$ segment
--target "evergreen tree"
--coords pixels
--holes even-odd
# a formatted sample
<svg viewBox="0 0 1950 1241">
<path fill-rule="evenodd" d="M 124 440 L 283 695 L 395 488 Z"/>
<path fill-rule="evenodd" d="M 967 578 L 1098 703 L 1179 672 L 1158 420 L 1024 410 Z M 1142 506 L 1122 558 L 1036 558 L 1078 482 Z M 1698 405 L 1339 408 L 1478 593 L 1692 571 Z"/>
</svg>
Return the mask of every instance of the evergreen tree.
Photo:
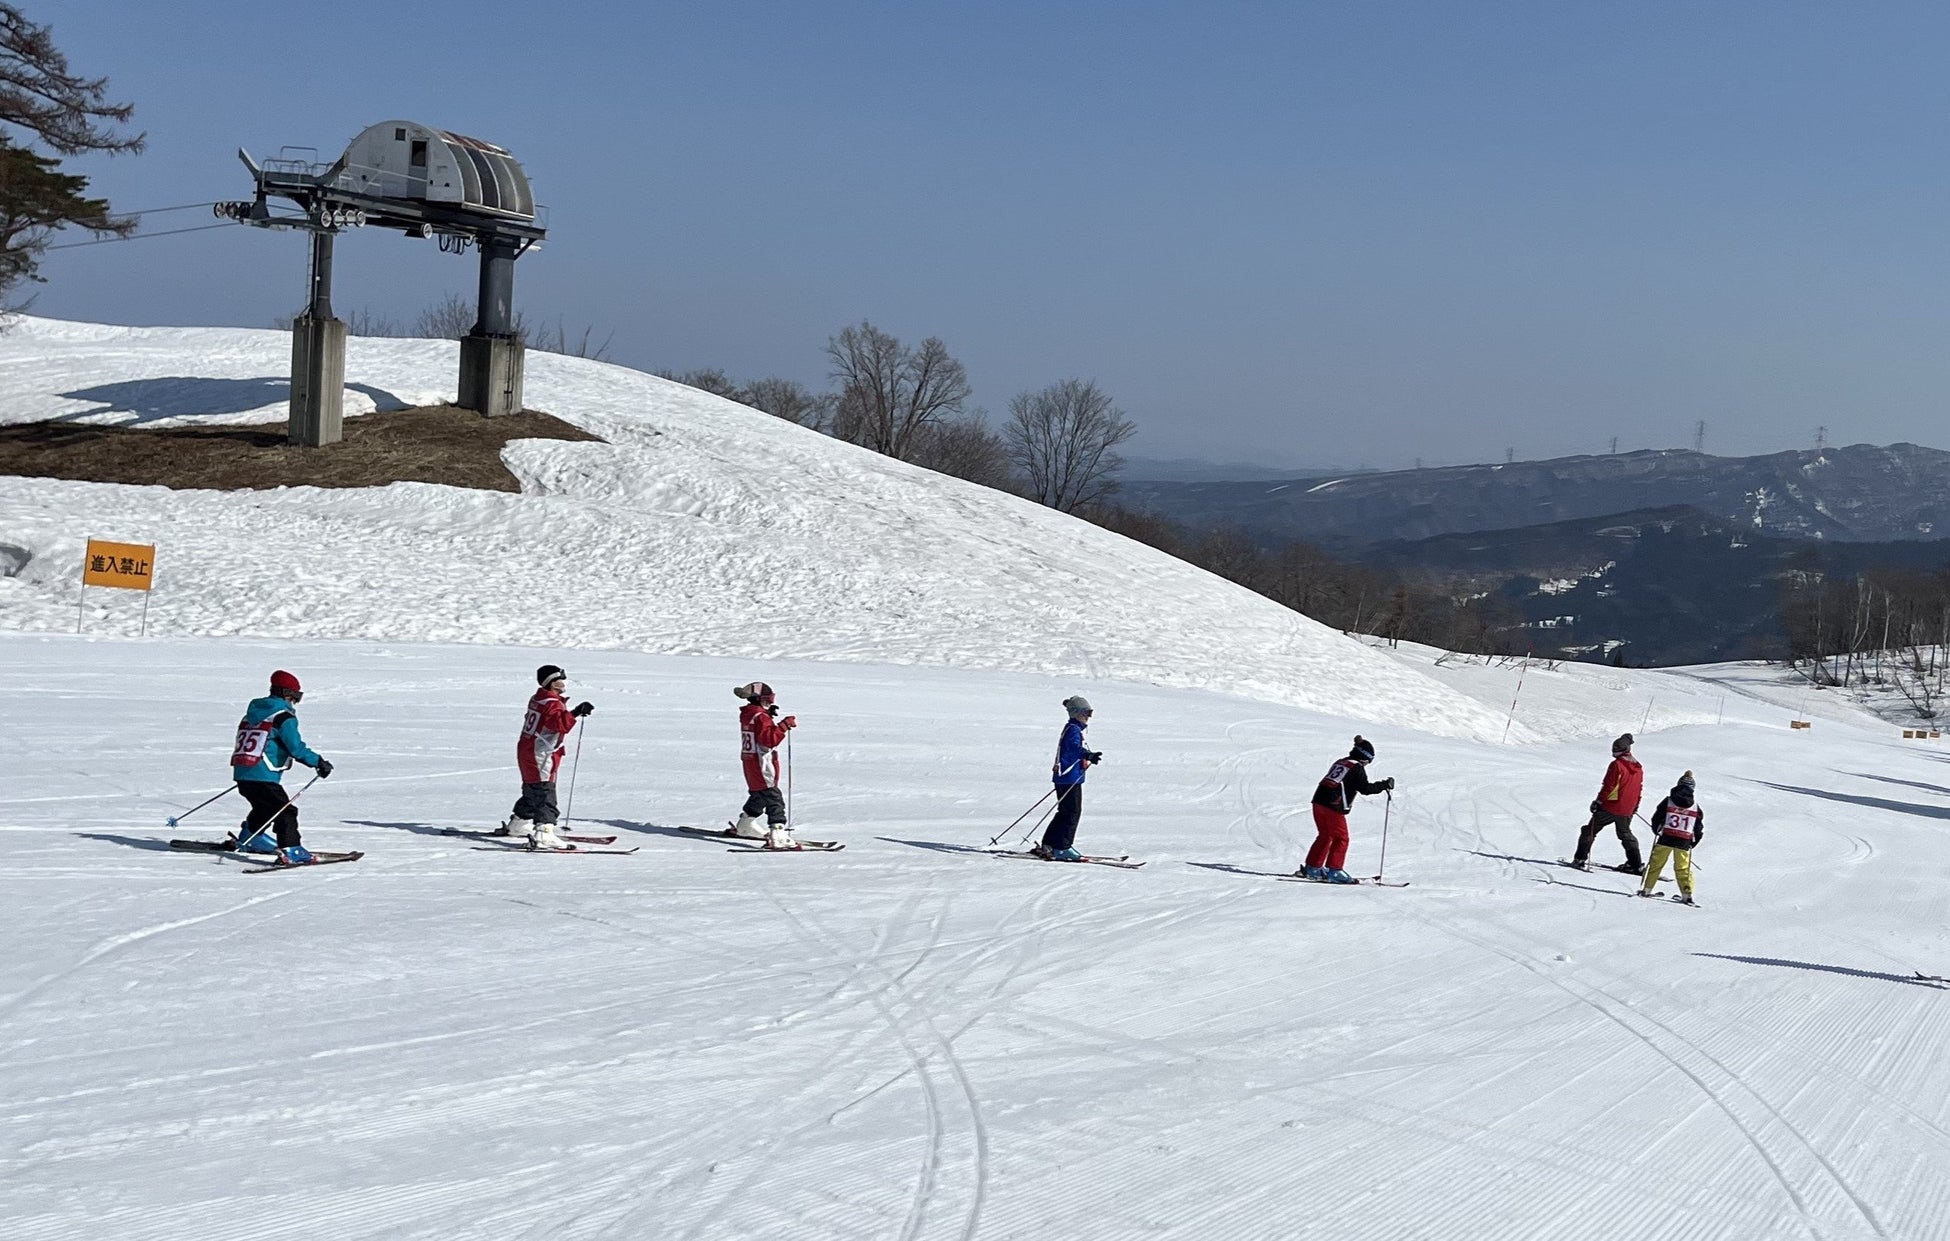
<svg viewBox="0 0 1950 1241">
<path fill-rule="evenodd" d="M 128 236 L 136 229 L 136 219 L 114 215 L 105 199 L 88 196 L 88 178 L 63 171 L 59 157 L 95 153 L 136 153 L 144 147 L 144 136 L 120 131 L 133 114 L 133 106 L 106 101 L 107 79 L 74 76 L 46 26 L 29 21 L 15 5 L 0 0 L 0 297 L 24 281 L 39 281 L 38 265 L 56 228 L 74 226 L 101 236 Z"/>
</svg>

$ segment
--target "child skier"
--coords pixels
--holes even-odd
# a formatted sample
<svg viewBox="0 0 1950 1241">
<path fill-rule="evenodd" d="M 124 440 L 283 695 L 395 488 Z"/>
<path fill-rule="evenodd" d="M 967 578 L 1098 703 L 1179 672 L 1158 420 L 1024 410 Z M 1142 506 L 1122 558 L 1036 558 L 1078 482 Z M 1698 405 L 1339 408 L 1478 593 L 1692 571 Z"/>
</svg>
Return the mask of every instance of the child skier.
<svg viewBox="0 0 1950 1241">
<path fill-rule="evenodd" d="M 334 766 L 303 743 L 295 711 L 303 695 L 299 680 L 288 671 L 278 670 L 272 674 L 268 694 L 250 702 L 238 727 L 232 755 L 233 780 L 252 808 L 239 830 L 237 848 L 246 852 L 275 854 L 279 865 L 304 865 L 315 860 L 301 842 L 297 809 L 281 785 L 282 774 L 293 761 L 315 769 L 319 778 L 329 777 Z M 266 838 L 274 832 L 275 844 Z"/>
<path fill-rule="evenodd" d="M 1366 766 L 1376 757 L 1373 744 L 1357 734 L 1347 757 L 1335 761 L 1320 783 L 1312 800 L 1312 811 L 1318 834 L 1297 877 L 1340 884 L 1353 884 L 1361 881 L 1345 873 L 1344 862 L 1349 843 L 1349 832 L 1346 818 L 1356 795 L 1392 791 L 1396 784 L 1392 777 L 1376 782 L 1366 779 Z"/>
<path fill-rule="evenodd" d="M 1062 702 L 1069 716 L 1060 735 L 1052 772 L 1056 803 L 1052 819 L 1040 842 L 1032 851 L 1036 856 L 1049 860 L 1076 862 L 1084 859 L 1073 846 L 1081 814 L 1083 786 L 1088 768 L 1102 761 L 1103 754 L 1084 748 L 1084 732 L 1093 713 L 1091 705 L 1082 696 L 1072 696 Z"/>
<path fill-rule="evenodd" d="M 585 700 L 570 710 L 563 692 L 567 682 L 566 670 L 554 665 L 542 665 L 536 672 L 538 687 L 528 702 L 517 746 L 517 760 L 522 782 L 521 794 L 498 833 L 527 839 L 530 849 L 540 850 L 572 848 L 554 832 L 559 818 L 555 782 L 566 747 L 566 738 L 579 720 L 593 713 L 593 705 Z"/>
<path fill-rule="evenodd" d="M 1626 732 L 1612 742 L 1612 758 L 1598 796 L 1591 804 L 1591 820 L 1582 828 L 1572 866 L 1590 871 L 1590 851 L 1599 832 L 1607 825 L 1613 826 L 1626 852 L 1626 862 L 1614 869 L 1634 875 L 1644 874 L 1639 845 L 1630 823 L 1641 801 L 1643 769 L 1630 750 L 1634 742 L 1632 734 Z"/>
<path fill-rule="evenodd" d="M 739 837 L 764 840 L 767 849 L 798 849 L 791 832 L 785 799 L 779 786 L 780 764 L 777 750 L 790 730 L 796 728 L 796 716 L 779 717 L 773 689 L 761 681 L 733 688 L 734 695 L 746 703 L 740 710 L 741 761 L 749 794 L 731 831 Z M 764 814 L 767 827 L 761 829 L 757 818 Z"/>
<path fill-rule="evenodd" d="M 1696 782 L 1692 771 L 1687 771 L 1655 809 L 1650 822 L 1655 841 L 1639 896 L 1652 897 L 1668 857 L 1672 857 L 1681 903 L 1694 904 L 1691 851 L 1703 838 L 1703 811 L 1696 803 Z"/>
</svg>

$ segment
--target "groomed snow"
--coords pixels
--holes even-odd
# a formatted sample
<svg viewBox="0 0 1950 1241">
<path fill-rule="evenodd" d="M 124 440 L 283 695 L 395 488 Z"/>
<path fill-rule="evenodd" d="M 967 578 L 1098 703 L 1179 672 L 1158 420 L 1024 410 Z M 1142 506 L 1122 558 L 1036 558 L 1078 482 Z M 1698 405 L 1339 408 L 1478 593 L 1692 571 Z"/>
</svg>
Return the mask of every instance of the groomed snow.
<svg viewBox="0 0 1950 1241">
<path fill-rule="evenodd" d="M 0 899 L 10 939 L 0 978 L 0 1231 L 13 1238 L 704 1238 L 1043 1239 L 1473 1238 L 1617 1241 L 1950 1238 L 1950 991 L 1913 976 L 1950 970 L 1950 753 L 1754 665 L 1657 672 L 1481 661 L 1349 640 L 1141 547 L 1023 503 L 904 467 L 683 388 L 609 366 L 534 357 L 529 400 L 613 441 L 511 446 L 520 497 L 424 486 L 228 495 L 8 478 L 0 488 L 0 583 Z M 287 342 L 275 332 L 101 328 L 28 320 L 0 340 L 0 417 L 275 417 Z M 234 794 L 173 829 L 165 821 L 223 787 L 234 721 L 276 666 L 305 679 L 304 733 L 339 769 L 300 802 L 309 845 L 367 850 L 359 864 L 260 876 L 165 841 L 220 836 L 240 815 Z M 1633 879 L 1562 869 L 1617 732 L 1631 730 L 1647 767 L 1647 806 L 1690 767 L 1707 814 L 1698 910 L 1629 896 Z M 576 752 L 573 816 L 639 850 L 621 857 L 533 857 L 442 834 L 497 821 L 514 797 L 513 738 L 539 663 L 562 662 L 597 709 Z M 803 835 L 845 841 L 841 854 L 740 856 L 675 826 L 722 822 L 742 800 L 731 684 L 766 678 L 804 723 L 793 735 L 793 802 Z M 1138 872 L 988 858 L 988 840 L 1042 794 L 1065 694 L 1097 705 L 1081 846 L 1146 859 Z M 1400 791 L 1355 810 L 1350 870 L 1374 874 L 1386 822 L 1389 889 L 1285 883 L 1312 836 L 1307 796 L 1358 729 Z M 157 541 L 160 585 L 141 641 L 135 596 L 90 592 L 88 637 L 71 636 L 83 537 Z M 381 405 L 451 396 L 452 346 L 356 340 L 350 377 Z"/>
<path fill-rule="evenodd" d="M 1525 700 L 1630 726 L 1667 699 L 1692 712 L 1727 695 L 1726 719 L 1641 736 L 1653 792 L 1693 767 L 1708 817 L 1697 910 L 1631 898 L 1626 876 L 1559 869 L 1607 757 L 1602 741 L 1504 746 L 1384 730 L 1376 770 L 1399 778 L 1386 849 L 1394 890 L 1280 882 L 1311 838 L 1305 796 L 1354 723 L 1235 696 L 1098 681 L 1082 845 L 1149 859 L 1136 873 L 982 857 L 987 840 L 1039 795 L 1070 679 L 978 671 L 505 648 L 243 639 L 126 641 L 9 635 L 0 730 L 0 897 L 12 917 L 0 979 L 0 1213 L 8 1238 L 1227 1238 L 1942 1238 L 1950 1224 L 1950 993 L 1909 978 L 1949 967 L 1945 752 L 1857 719 L 1791 733 L 1766 684 L 1734 687 L 1583 666 L 1527 674 Z M 305 677 L 305 733 L 339 768 L 300 802 L 312 846 L 368 850 L 358 865 L 257 877 L 225 859 L 163 851 L 169 836 L 217 836 L 239 813 L 233 796 L 172 831 L 163 822 L 221 786 L 234 717 L 273 665 Z M 510 747 L 535 664 L 558 657 L 598 707 L 580 754 L 573 813 L 641 848 L 628 857 L 511 856 L 437 833 L 494 820 L 515 794 Z M 739 856 L 671 829 L 726 818 L 740 801 L 732 684 L 762 672 L 805 723 L 794 735 L 795 805 L 804 835 L 845 840 L 838 855 Z M 1351 866 L 1374 873 L 1383 805 L 1357 808 Z M 1474 668 L 1457 679 L 1506 697 L 1515 670 Z"/>
</svg>

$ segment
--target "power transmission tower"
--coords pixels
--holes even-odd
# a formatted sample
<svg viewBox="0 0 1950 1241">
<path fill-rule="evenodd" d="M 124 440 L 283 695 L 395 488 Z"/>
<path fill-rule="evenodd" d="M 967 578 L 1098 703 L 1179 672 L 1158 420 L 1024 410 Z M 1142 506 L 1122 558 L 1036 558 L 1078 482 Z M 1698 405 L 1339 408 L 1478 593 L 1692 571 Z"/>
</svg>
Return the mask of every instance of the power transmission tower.
<svg viewBox="0 0 1950 1241">
<path fill-rule="evenodd" d="M 1825 426 L 1818 426 L 1816 434 L 1815 450 L 1818 454 L 1825 449 L 1827 429 Z"/>
<path fill-rule="evenodd" d="M 1506 464 L 1514 463 L 1514 448 L 1506 448 Z"/>
<path fill-rule="evenodd" d="M 1610 439 L 1610 454 L 1616 455 L 1618 448 L 1618 437 L 1613 435 Z"/>
<path fill-rule="evenodd" d="M 1696 424 L 1694 436 L 1694 452 L 1703 454 L 1703 447 L 1706 428 L 1705 420 L 1699 420 Z"/>
</svg>

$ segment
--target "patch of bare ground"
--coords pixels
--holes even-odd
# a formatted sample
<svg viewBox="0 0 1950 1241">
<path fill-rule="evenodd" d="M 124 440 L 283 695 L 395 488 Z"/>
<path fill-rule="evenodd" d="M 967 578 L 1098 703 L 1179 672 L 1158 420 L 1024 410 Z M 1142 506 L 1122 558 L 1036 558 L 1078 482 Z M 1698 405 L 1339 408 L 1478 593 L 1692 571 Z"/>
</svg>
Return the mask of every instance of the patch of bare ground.
<svg viewBox="0 0 1950 1241">
<path fill-rule="evenodd" d="M 456 406 L 443 405 L 371 413 L 345 419 L 343 442 L 317 449 L 288 444 L 286 423 L 153 429 L 57 422 L 0 426 L 0 474 L 197 489 L 259 489 L 305 485 L 334 488 L 379 486 L 398 481 L 418 481 L 518 493 L 520 484 L 499 459 L 505 443 L 519 438 L 601 442 L 601 437 L 536 410 L 492 419 Z"/>
</svg>

